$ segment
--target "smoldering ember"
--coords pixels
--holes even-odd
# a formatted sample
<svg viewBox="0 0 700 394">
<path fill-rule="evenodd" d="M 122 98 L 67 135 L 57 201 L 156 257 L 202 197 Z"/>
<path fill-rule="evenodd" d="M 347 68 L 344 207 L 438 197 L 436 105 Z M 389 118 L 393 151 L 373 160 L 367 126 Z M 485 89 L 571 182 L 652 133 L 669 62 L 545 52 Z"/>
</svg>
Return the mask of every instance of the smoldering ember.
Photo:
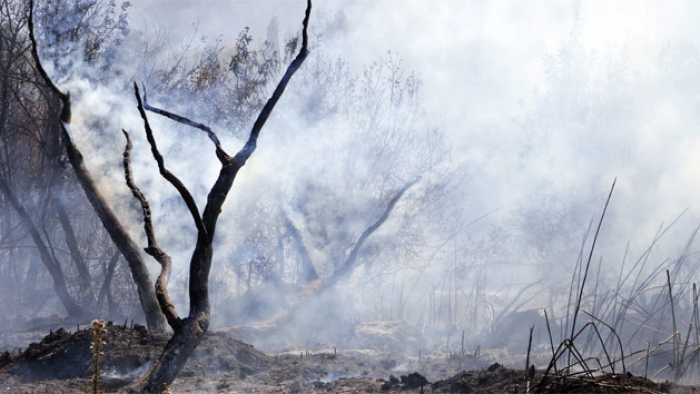
<svg viewBox="0 0 700 394">
<path fill-rule="evenodd" d="M 698 222 L 700 99 L 700 49 L 695 2 L 527 2 L 411 2 L 313 1 L 0 0 L 0 393 L 132 393 L 571 392 L 693 393 L 700 389 L 700 340 Z"/>
</svg>

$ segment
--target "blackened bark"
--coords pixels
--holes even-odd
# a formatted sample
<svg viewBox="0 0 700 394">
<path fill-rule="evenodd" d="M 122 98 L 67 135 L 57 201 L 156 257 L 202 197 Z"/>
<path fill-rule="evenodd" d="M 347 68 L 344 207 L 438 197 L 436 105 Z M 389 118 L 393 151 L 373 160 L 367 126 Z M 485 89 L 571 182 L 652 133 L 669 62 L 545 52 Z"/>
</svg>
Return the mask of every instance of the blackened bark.
<svg viewBox="0 0 700 394">
<path fill-rule="evenodd" d="M 170 256 L 161 249 L 157 243 L 155 232 L 153 228 L 151 211 L 150 206 L 146 198 L 140 190 L 134 183 L 131 170 L 131 152 L 132 146 L 131 141 L 127 132 L 123 131 L 125 137 L 127 142 L 123 156 L 123 163 L 126 182 L 134 197 L 138 199 L 141 205 L 144 222 L 144 228 L 148 242 L 148 247 L 144 250 L 155 259 L 161 266 L 161 271 L 156 281 L 155 290 L 157 300 L 161 310 L 164 314 L 169 325 L 175 330 L 179 327 L 181 321 L 170 299 L 167 288 L 172 265 Z M 168 172 L 165 168 L 162 158 L 156 147 L 151 130 L 146 117 L 144 116 L 149 143 L 153 145 L 154 153 L 160 158 L 159 163 L 162 172 L 167 172 L 169 176 L 176 179 L 182 185 L 176 177 Z M 138 92 L 137 86 L 135 85 L 140 111 L 144 114 Z"/>
<path fill-rule="evenodd" d="M 53 82 L 46 72 L 39 58 L 36 39 L 34 34 L 33 15 L 34 0 L 30 4 L 30 13 L 28 23 L 30 40 L 32 45 L 31 52 L 39 73 L 47 85 L 60 100 L 62 104 L 62 109 L 58 121 L 61 126 L 61 135 L 67 156 L 89 201 L 110 237 L 127 261 L 134 281 L 137 287 L 139 299 L 143 309 L 149 329 L 156 331 L 166 331 L 165 319 L 159 308 L 145 262 L 142 257 L 137 246 L 111 209 L 96 185 L 84 162 L 82 154 L 73 142 L 69 131 L 71 118 L 71 108 L 70 95 L 61 91 Z"/>
</svg>

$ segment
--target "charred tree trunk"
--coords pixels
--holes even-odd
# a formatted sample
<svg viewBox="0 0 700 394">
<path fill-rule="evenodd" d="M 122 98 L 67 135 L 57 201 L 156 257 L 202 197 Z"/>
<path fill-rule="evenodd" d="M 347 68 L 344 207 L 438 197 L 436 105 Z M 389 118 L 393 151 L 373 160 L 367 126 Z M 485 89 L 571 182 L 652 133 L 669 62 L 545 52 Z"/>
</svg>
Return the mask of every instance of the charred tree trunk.
<svg viewBox="0 0 700 394">
<path fill-rule="evenodd" d="M 110 237 L 127 261 L 137 288 L 140 302 L 144 312 L 149 329 L 157 331 L 166 331 L 165 320 L 159 308 L 145 262 L 141 255 L 138 247 L 111 209 L 94 181 L 90 173 L 84 164 L 83 156 L 73 142 L 69 131 L 71 118 L 71 106 L 69 94 L 62 92 L 53 82 L 44 69 L 38 54 L 37 43 L 34 34 L 33 16 L 34 2 L 30 1 L 30 13 L 28 23 L 30 40 L 32 45 L 31 50 L 37 69 L 44 81 L 54 94 L 60 99 L 62 106 L 58 121 L 61 129 L 60 135 L 68 158 L 83 189 L 89 201 Z"/>
<path fill-rule="evenodd" d="M 152 294 L 145 265 L 141 259 L 137 248 L 107 204 L 84 165 L 82 155 L 71 141 L 70 124 L 71 111 L 69 95 L 62 92 L 55 86 L 43 68 L 38 55 L 32 20 L 33 2 L 30 1 L 29 29 L 33 55 L 39 72 L 53 92 L 59 97 L 63 105 L 60 117 L 61 134 L 68 157 L 89 200 L 114 242 L 130 264 L 149 323 L 149 327 L 162 327 L 157 322 L 164 317 L 175 333 L 162 353 L 133 391 L 143 393 L 161 393 L 171 384 L 207 331 L 210 320 L 210 309 L 208 281 L 213 255 L 213 240 L 219 215 L 237 174 L 256 149 L 259 134 L 291 78 L 304 61 L 308 53 L 308 37 L 307 32 L 312 0 L 308 0 L 303 25 L 301 50 L 289 66 L 256 120 L 246 144 L 234 157 L 230 156 L 223 150 L 217 137 L 209 127 L 169 112 L 152 107 L 147 104 L 145 94 L 142 102 L 137 86 L 135 86 L 137 100 L 152 153 L 158 165 L 161 175 L 175 187 L 186 204 L 198 230 L 197 244 L 190 261 L 190 276 L 189 287 L 190 309 L 187 318 L 180 318 L 169 298 L 167 286 L 171 268 L 170 257 L 157 245 L 151 221 L 150 208 L 146 199 L 132 181 L 130 165 L 130 154 L 131 144 L 126 131 L 127 145 L 124 155 L 125 175 L 129 188 L 142 205 L 144 224 L 149 245 L 145 251 L 161 264 L 161 271 Z M 206 206 L 201 216 L 194 199 L 179 179 L 166 169 L 150 128 L 146 114 L 146 110 L 168 117 L 174 120 L 204 130 L 215 144 L 217 157 L 222 165 L 219 176 L 209 193 Z M 153 311 L 153 300 L 163 313 Z"/>
</svg>

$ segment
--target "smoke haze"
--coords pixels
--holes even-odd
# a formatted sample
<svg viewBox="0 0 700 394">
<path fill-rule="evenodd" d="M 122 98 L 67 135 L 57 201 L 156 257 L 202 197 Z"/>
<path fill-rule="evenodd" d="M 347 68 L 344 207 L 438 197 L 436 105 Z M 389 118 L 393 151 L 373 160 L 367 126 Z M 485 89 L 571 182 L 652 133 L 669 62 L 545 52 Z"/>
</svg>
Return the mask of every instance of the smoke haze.
<svg viewBox="0 0 700 394">
<path fill-rule="evenodd" d="M 626 252 L 635 261 L 650 244 L 660 228 L 684 214 L 658 245 L 647 269 L 679 256 L 700 220 L 696 200 L 700 186 L 700 115 L 700 30 L 694 17 L 700 6 L 697 2 L 508 1 L 452 1 L 426 2 L 386 1 L 318 1 L 312 14 L 313 52 L 281 100 L 259 140 L 258 149 L 237 178 L 219 224 L 212 280 L 216 325 L 240 323 L 240 316 L 228 311 L 229 301 L 245 291 L 254 261 L 276 261 L 278 272 L 297 275 L 303 257 L 296 243 L 303 243 L 319 276 L 327 277 L 348 254 L 360 234 L 380 216 L 396 190 L 419 175 L 422 179 L 405 193 L 388 220 L 365 244 L 357 269 L 342 282 L 335 313 L 350 321 L 404 320 L 416 325 L 462 327 L 475 323 L 479 329 L 520 290 L 537 281 L 547 295 L 523 297 L 523 308 L 561 307 L 568 294 L 572 273 L 591 222 L 598 220 L 613 178 L 618 180 L 595 255 L 601 262 L 600 285 L 614 286 Z M 75 98 L 73 133 L 93 171 L 144 246 L 139 214 L 121 179 L 122 127 L 135 139 L 133 166 L 137 182 L 154 206 L 156 232 L 176 263 L 170 286 L 179 308 L 186 307 L 186 267 L 197 236 L 192 221 L 171 187 L 159 177 L 148 150 L 127 77 L 97 86 L 78 76 L 60 80 Z M 192 37 L 206 36 L 203 48 L 217 40 L 230 49 L 244 26 L 249 26 L 255 49 L 273 38 L 285 42 L 299 32 L 305 1 L 134 1 L 130 13 L 134 31 L 166 31 L 173 49 Z M 213 147 L 204 134 L 149 116 L 170 170 L 182 177 L 203 210 L 208 192 L 219 170 Z M 212 104 L 200 96 L 169 100 L 167 93 L 149 96 L 151 104 L 189 115 L 201 115 L 220 131 L 236 121 L 213 116 Z M 234 154 L 244 142 L 241 130 L 218 133 L 228 154 Z M 120 59 L 123 74 L 139 81 L 150 79 L 129 56 Z M 683 283 L 694 282 L 696 260 L 690 257 L 691 268 L 678 274 Z M 94 134 L 95 119 L 101 119 L 100 132 Z M 457 294 L 453 301 L 444 301 L 445 294 Z M 451 312 L 437 308 L 445 302 Z M 240 128 L 248 131 L 252 119 Z"/>
</svg>

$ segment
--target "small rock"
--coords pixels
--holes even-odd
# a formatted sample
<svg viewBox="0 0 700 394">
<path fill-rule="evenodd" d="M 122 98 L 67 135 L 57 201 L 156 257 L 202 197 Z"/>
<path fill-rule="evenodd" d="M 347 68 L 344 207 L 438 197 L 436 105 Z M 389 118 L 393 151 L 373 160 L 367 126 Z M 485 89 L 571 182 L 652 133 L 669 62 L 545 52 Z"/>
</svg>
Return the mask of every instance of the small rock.
<svg viewBox="0 0 700 394">
<path fill-rule="evenodd" d="M 302 386 L 300 382 L 293 382 L 289 387 L 290 393 L 298 393 L 302 391 Z"/>
<path fill-rule="evenodd" d="M 220 383 L 216 386 L 217 391 L 218 390 L 222 390 L 227 389 L 230 387 L 230 383 L 225 381 L 224 381 Z"/>
<path fill-rule="evenodd" d="M 148 332 L 147 328 L 141 324 L 135 323 L 133 327 L 134 330 L 138 332 L 141 337 L 143 337 L 147 336 Z"/>
<path fill-rule="evenodd" d="M 489 372 L 498 372 L 503 369 L 503 367 L 502 365 L 498 363 L 493 363 L 495 364 L 490 365 L 487 370 Z"/>
<path fill-rule="evenodd" d="M 1 354 L 0 355 L 0 367 L 2 367 L 8 364 L 9 364 L 11 359 L 10 354 L 8 351 L 6 351 Z"/>
<path fill-rule="evenodd" d="M 416 372 L 415 372 L 408 375 L 405 382 L 407 388 L 420 388 L 428 384 L 429 384 L 428 380 L 423 376 L 420 374 Z"/>
<path fill-rule="evenodd" d="M 326 383 L 319 381 L 316 381 L 312 382 L 313 386 L 317 389 L 324 388 L 326 384 Z"/>
</svg>

